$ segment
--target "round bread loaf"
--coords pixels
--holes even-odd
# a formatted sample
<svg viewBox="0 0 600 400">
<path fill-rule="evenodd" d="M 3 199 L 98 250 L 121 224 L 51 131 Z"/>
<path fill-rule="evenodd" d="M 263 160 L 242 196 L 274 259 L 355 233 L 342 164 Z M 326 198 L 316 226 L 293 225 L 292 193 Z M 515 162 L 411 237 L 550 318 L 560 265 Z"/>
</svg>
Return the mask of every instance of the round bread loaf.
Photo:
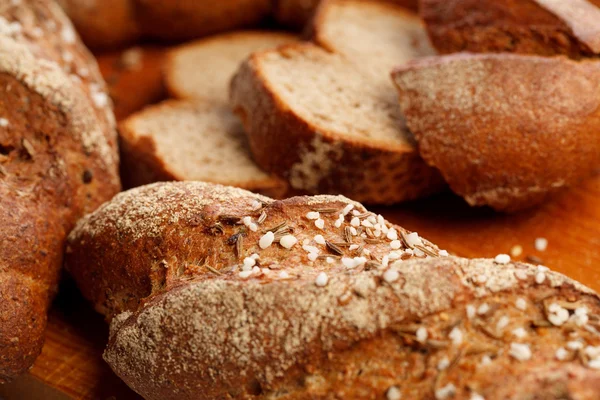
<svg viewBox="0 0 600 400">
<path fill-rule="evenodd" d="M 69 238 L 67 265 L 85 294 L 113 322 L 105 359 L 125 382 L 147 399 L 328 399 L 337 398 L 438 399 L 463 398 L 508 399 L 593 399 L 600 384 L 600 335 L 598 331 L 600 300 L 591 290 L 546 268 L 510 262 L 499 256 L 496 261 L 453 258 L 421 238 L 389 223 L 346 198 L 330 196 L 297 197 L 277 202 L 239 189 L 192 182 L 150 184 L 121 194 L 79 222 Z"/>
<path fill-rule="evenodd" d="M 399 91 L 400 105 L 408 127 L 417 139 L 420 154 L 428 164 L 439 169 L 453 191 L 462 196 L 472 205 L 488 205 L 500 211 L 514 211 L 538 204 L 561 189 L 577 183 L 594 172 L 600 161 L 600 63 L 596 61 L 575 61 L 562 57 L 544 57 L 508 54 L 453 55 L 416 60 L 396 69 L 393 78 Z"/>
</svg>

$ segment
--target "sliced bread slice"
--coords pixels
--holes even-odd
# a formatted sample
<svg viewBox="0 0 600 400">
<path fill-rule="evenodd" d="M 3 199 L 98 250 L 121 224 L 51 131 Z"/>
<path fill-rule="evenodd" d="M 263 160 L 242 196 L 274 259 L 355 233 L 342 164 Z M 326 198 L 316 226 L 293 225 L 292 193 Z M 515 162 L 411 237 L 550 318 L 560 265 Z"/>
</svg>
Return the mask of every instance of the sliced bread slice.
<svg viewBox="0 0 600 400">
<path fill-rule="evenodd" d="M 286 178 L 293 188 L 312 193 L 340 193 L 367 203 L 391 203 L 417 198 L 436 191 L 442 186 L 442 180 L 437 171 L 427 166 L 418 155 L 413 136 L 405 129 L 393 87 L 374 85 L 371 79 L 358 71 L 344 56 L 329 52 L 315 45 L 307 43 L 284 46 L 278 49 L 256 53 L 243 63 L 232 82 L 231 101 L 235 111 L 241 118 L 249 138 L 250 146 L 256 161 L 263 168 Z"/>
<path fill-rule="evenodd" d="M 232 33 L 224 34 L 180 46 L 170 52 L 167 61 L 165 71 L 165 80 L 168 91 L 173 97 L 186 99 L 193 98 L 201 98 L 226 103 L 229 83 L 239 64 L 250 54 L 255 51 L 271 48 L 297 40 L 296 36 L 287 33 L 255 31 L 241 31 Z"/>
<path fill-rule="evenodd" d="M 424 25 L 419 17 L 414 13 L 396 5 L 384 2 L 357 0 L 326 0 L 321 3 L 312 22 L 312 40 L 328 50 L 342 54 L 362 72 L 368 75 L 376 82 L 388 85 L 394 91 L 389 74 L 392 69 L 412 59 L 436 54 L 430 42 Z"/>
<path fill-rule="evenodd" d="M 279 179 L 271 176 L 261 170 L 252 160 L 241 124 L 228 107 L 217 102 L 168 100 L 158 105 L 151 106 L 123 121 L 120 126 L 123 176 L 126 186 L 137 186 L 157 181 L 176 180 L 196 180 L 231 185 L 266 194 L 275 197 L 280 197 L 284 194 L 286 185 Z"/>
</svg>

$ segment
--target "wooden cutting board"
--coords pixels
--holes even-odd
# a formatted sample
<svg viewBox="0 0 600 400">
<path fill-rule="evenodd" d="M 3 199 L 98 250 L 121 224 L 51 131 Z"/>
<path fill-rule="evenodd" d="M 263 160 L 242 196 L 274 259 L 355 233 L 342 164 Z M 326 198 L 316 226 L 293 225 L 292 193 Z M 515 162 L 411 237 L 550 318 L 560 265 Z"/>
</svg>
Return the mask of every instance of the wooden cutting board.
<svg viewBox="0 0 600 400">
<path fill-rule="evenodd" d="M 600 290 L 600 170 L 596 176 L 538 208 L 513 215 L 498 214 L 486 209 L 473 209 L 449 192 L 427 200 L 399 206 L 371 208 L 391 221 L 414 231 L 454 254 L 467 257 L 492 257 L 500 253 L 508 253 L 516 246 L 522 246 L 522 255 L 513 258 L 520 260 L 530 259 L 573 277 L 596 290 Z M 58 399 L 125 400 L 140 398 L 120 381 L 102 360 L 101 355 L 108 336 L 108 327 L 78 293 L 72 282 L 65 279 L 50 314 L 46 342 L 41 355 L 29 373 L 10 385 L 0 386 L 0 398 L 7 400 L 51 400 Z M 149 103 L 159 101 L 165 94 L 160 80 L 164 52 L 159 48 L 145 48 L 140 66 L 127 65 L 120 53 L 99 55 L 100 65 L 114 98 L 117 117 L 121 119 Z M 545 251 L 536 250 L 534 244 L 536 238 L 547 238 L 548 246 Z"/>
</svg>

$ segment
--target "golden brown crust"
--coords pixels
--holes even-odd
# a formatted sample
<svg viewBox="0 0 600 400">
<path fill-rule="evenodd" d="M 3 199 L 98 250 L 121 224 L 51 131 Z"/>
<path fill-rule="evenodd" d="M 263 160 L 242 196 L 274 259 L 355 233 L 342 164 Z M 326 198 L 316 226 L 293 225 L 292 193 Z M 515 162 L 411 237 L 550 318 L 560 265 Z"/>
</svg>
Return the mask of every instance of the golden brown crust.
<svg viewBox="0 0 600 400">
<path fill-rule="evenodd" d="M 510 52 L 536 54 L 548 56 L 561 54 L 574 58 L 588 57 L 600 54 L 600 1 L 596 0 L 517 0 L 421 0 L 421 14 L 426 22 L 431 41 L 440 52 L 447 53 L 463 51 L 478 52 Z"/>
<path fill-rule="evenodd" d="M 438 191 L 443 184 L 437 172 L 423 162 L 413 144 L 400 141 L 394 144 L 343 137 L 339 132 L 327 130 L 314 121 L 305 118 L 294 110 L 291 104 L 287 104 L 271 86 L 269 81 L 271 77 L 264 73 L 262 63 L 270 54 L 280 54 L 284 57 L 301 57 L 305 52 L 311 57 L 325 55 L 325 51 L 311 44 L 286 45 L 276 50 L 255 53 L 244 62 L 232 80 L 230 96 L 232 107 L 243 123 L 255 161 L 266 171 L 279 175 L 288 180 L 293 188 L 308 193 L 340 193 L 361 202 L 387 204 L 418 198 Z M 403 135 L 402 119 L 394 108 L 388 112 L 398 118 L 398 136 Z M 326 95 L 328 88 L 323 88 L 317 95 Z"/>
<path fill-rule="evenodd" d="M 44 0 L 31 0 L 7 3 L 1 11 L 0 34 L 0 218 L 3 224 L 0 251 L 0 383 L 28 370 L 41 349 L 46 321 L 46 312 L 57 286 L 65 236 L 78 218 L 119 191 L 119 181 L 117 172 L 116 133 L 110 121 L 110 104 L 94 104 L 93 95 L 96 69 L 94 63 L 87 64 L 89 55 L 77 40 L 68 21 L 54 3 Z M 71 68 L 78 69 L 88 67 L 88 80 L 75 78 Z"/>
<path fill-rule="evenodd" d="M 600 126 L 600 64 L 593 61 L 576 62 L 563 57 L 549 58 L 523 55 L 499 54 L 478 55 L 459 54 L 414 61 L 394 72 L 393 77 L 399 90 L 401 108 L 407 119 L 407 124 L 419 142 L 420 153 L 427 162 L 440 170 L 452 189 L 473 205 L 489 205 L 498 210 L 513 211 L 537 204 L 562 188 L 572 185 L 591 174 L 600 159 L 600 142 L 596 139 Z"/>
</svg>

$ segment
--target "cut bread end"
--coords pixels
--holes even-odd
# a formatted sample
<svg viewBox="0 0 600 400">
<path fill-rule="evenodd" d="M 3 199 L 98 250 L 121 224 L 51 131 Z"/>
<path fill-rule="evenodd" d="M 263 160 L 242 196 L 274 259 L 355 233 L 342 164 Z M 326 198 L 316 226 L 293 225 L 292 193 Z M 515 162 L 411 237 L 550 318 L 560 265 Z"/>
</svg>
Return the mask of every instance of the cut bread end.
<svg viewBox="0 0 600 400">
<path fill-rule="evenodd" d="M 241 124 L 226 105 L 201 101 L 185 101 L 169 100 L 157 105 L 151 106 L 127 119 L 120 126 L 123 160 L 124 179 L 129 186 L 137 186 L 155 181 L 170 180 L 197 180 L 234 186 L 269 195 L 273 197 L 282 197 L 287 187 L 281 180 L 262 171 L 254 162 L 248 150 L 245 136 Z"/>
<path fill-rule="evenodd" d="M 230 79 L 241 62 L 254 51 L 276 47 L 283 44 L 294 42 L 298 38 L 291 34 L 280 32 L 252 31 L 239 31 L 231 33 L 219 35 L 180 46 L 170 52 L 168 58 L 165 71 L 165 80 L 167 88 L 171 95 L 177 98 L 188 99 L 200 98 L 214 101 L 227 102 L 227 96 Z"/>
</svg>

